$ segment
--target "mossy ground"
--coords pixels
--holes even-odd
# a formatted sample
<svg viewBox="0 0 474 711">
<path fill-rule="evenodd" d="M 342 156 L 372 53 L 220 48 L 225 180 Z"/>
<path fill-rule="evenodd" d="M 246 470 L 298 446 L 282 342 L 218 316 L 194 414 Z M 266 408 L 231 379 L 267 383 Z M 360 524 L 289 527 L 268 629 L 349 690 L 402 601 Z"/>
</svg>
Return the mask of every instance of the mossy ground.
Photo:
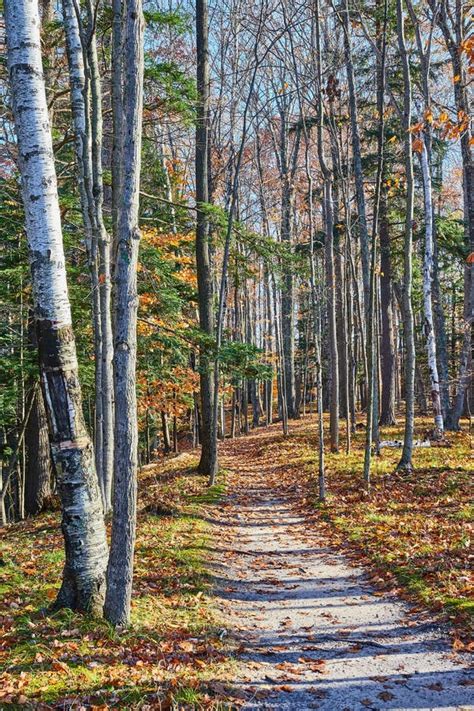
<svg viewBox="0 0 474 711">
<path fill-rule="evenodd" d="M 55 598 L 60 581 L 63 556 L 58 514 L 46 514 L 12 526 L 3 532 L 1 579 L 1 619 L 4 630 L 0 643 L 0 708 L 116 708 L 133 709 L 148 705 L 152 708 L 229 708 L 222 699 L 223 687 L 220 681 L 231 665 L 223 651 L 220 639 L 222 624 L 213 605 L 206 562 L 210 531 L 206 508 L 217 501 L 223 489 L 223 476 L 217 486 L 208 489 L 205 478 L 195 475 L 193 455 L 183 455 L 144 469 L 140 474 L 140 492 L 131 627 L 120 634 L 105 622 L 64 610 L 49 615 L 47 608 Z"/>
</svg>

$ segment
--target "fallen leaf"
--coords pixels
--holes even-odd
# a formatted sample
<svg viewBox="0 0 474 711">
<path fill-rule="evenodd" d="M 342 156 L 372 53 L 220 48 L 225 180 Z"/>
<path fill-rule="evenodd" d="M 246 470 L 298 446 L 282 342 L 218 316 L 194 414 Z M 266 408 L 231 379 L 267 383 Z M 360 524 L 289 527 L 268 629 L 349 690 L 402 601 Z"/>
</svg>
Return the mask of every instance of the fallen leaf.
<svg viewBox="0 0 474 711">
<path fill-rule="evenodd" d="M 427 688 L 434 691 L 438 691 L 439 692 L 444 690 L 444 688 L 441 682 L 436 682 L 426 686 L 425 688 Z"/>
<path fill-rule="evenodd" d="M 383 691 L 378 694 L 378 698 L 382 699 L 384 701 L 389 701 L 395 698 L 395 696 L 391 693 L 388 691 Z"/>
<path fill-rule="evenodd" d="M 67 672 L 69 671 L 68 665 L 58 660 L 53 660 L 51 664 L 51 668 L 56 671 Z"/>
</svg>

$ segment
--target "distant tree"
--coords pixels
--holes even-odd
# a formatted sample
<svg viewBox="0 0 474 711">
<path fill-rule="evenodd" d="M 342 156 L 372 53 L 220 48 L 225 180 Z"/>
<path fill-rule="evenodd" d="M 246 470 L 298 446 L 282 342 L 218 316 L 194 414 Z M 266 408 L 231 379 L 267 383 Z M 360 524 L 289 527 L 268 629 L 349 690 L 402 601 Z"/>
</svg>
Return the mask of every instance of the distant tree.
<svg viewBox="0 0 474 711">
<path fill-rule="evenodd" d="M 214 424 L 214 385 L 212 363 L 209 353 L 215 329 L 214 318 L 213 291 L 209 241 L 210 237 L 209 220 L 206 208 L 209 198 L 209 100 L 210 94 L 209 75 L 208 8 L 207 0 L 196 0 L 196 15 L 197 89 L 198 93 L 196 123 L 195 163 L 196 183 L 196 200 L 198 207 L 196 230 L 196 256 L 199 314 L 200 327 L 207 338 L 200 350 L 201 430 L 201 456 L 198 468 L 200 472 L 207 475 L 211 480 L 215 478 L 218 466 L 217 439 Z"/>
</svg>

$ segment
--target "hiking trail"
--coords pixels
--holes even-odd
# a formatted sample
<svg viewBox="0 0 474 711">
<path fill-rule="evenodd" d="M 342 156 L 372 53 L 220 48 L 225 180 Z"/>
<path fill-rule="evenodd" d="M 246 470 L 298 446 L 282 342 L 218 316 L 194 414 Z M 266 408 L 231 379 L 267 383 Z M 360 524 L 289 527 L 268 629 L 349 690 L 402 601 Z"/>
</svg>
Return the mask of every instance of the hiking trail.
<svg viewBox="0 0 474 711">
<path fill-rule="evenodd" d="M 215 576 L 215 594 L 237 649 L 238 669 L 233 688 L 245 697 L 244 709 L 319 709 L 323 711 L 357 711 L 365 709 L 473 709 L 473 677 L 469 678 L 466 659 L 452 651 L 446 628 L 428 611 L 415 611 L 396 595 L 378 591 L 368 581 L 366 571 L 353 565 L 336 549 L 327 545 L 309 513 L 305 515 L 297 504 L 303 494 L 296 478 L 289 484 L 283 468 L 264 445 L 278 434 L 271 426 L 266 432 L 227 442 L 224 449 L 223 464 L 227 471 L 227 493 L 215 514 L 213 568 Z"/>
</svg>

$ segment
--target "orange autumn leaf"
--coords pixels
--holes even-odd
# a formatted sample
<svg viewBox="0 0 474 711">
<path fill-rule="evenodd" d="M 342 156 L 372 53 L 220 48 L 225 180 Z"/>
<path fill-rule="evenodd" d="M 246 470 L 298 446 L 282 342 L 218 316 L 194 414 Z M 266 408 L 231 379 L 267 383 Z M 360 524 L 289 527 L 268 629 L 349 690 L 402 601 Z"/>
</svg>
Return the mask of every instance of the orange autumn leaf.
<svg viewBox="0 0 474 711">
<path fill-rule="evenodd" d="M 413 142 L 412 146 L 414 151 L 421 153 L 423 150 L 423 146 L 424 146 L 423 142 L 420 138 L 416 138 Z"/>
<path fill-rule="evenodd" d="M 70 670 L 69 669 L 68 665 L 63 662 L 59 660 L 54 660 L 51 665 L 51 668 L 56 671 L 64 672 L 68 672 Z"/>
<path fill-rule="evenodd" d="M 423 122 L 418 122 L 409 127 L 409 131 L 412 133 L 416 133 L 420 132 L 423 128 L 424 125 Z"/>
</svg>

